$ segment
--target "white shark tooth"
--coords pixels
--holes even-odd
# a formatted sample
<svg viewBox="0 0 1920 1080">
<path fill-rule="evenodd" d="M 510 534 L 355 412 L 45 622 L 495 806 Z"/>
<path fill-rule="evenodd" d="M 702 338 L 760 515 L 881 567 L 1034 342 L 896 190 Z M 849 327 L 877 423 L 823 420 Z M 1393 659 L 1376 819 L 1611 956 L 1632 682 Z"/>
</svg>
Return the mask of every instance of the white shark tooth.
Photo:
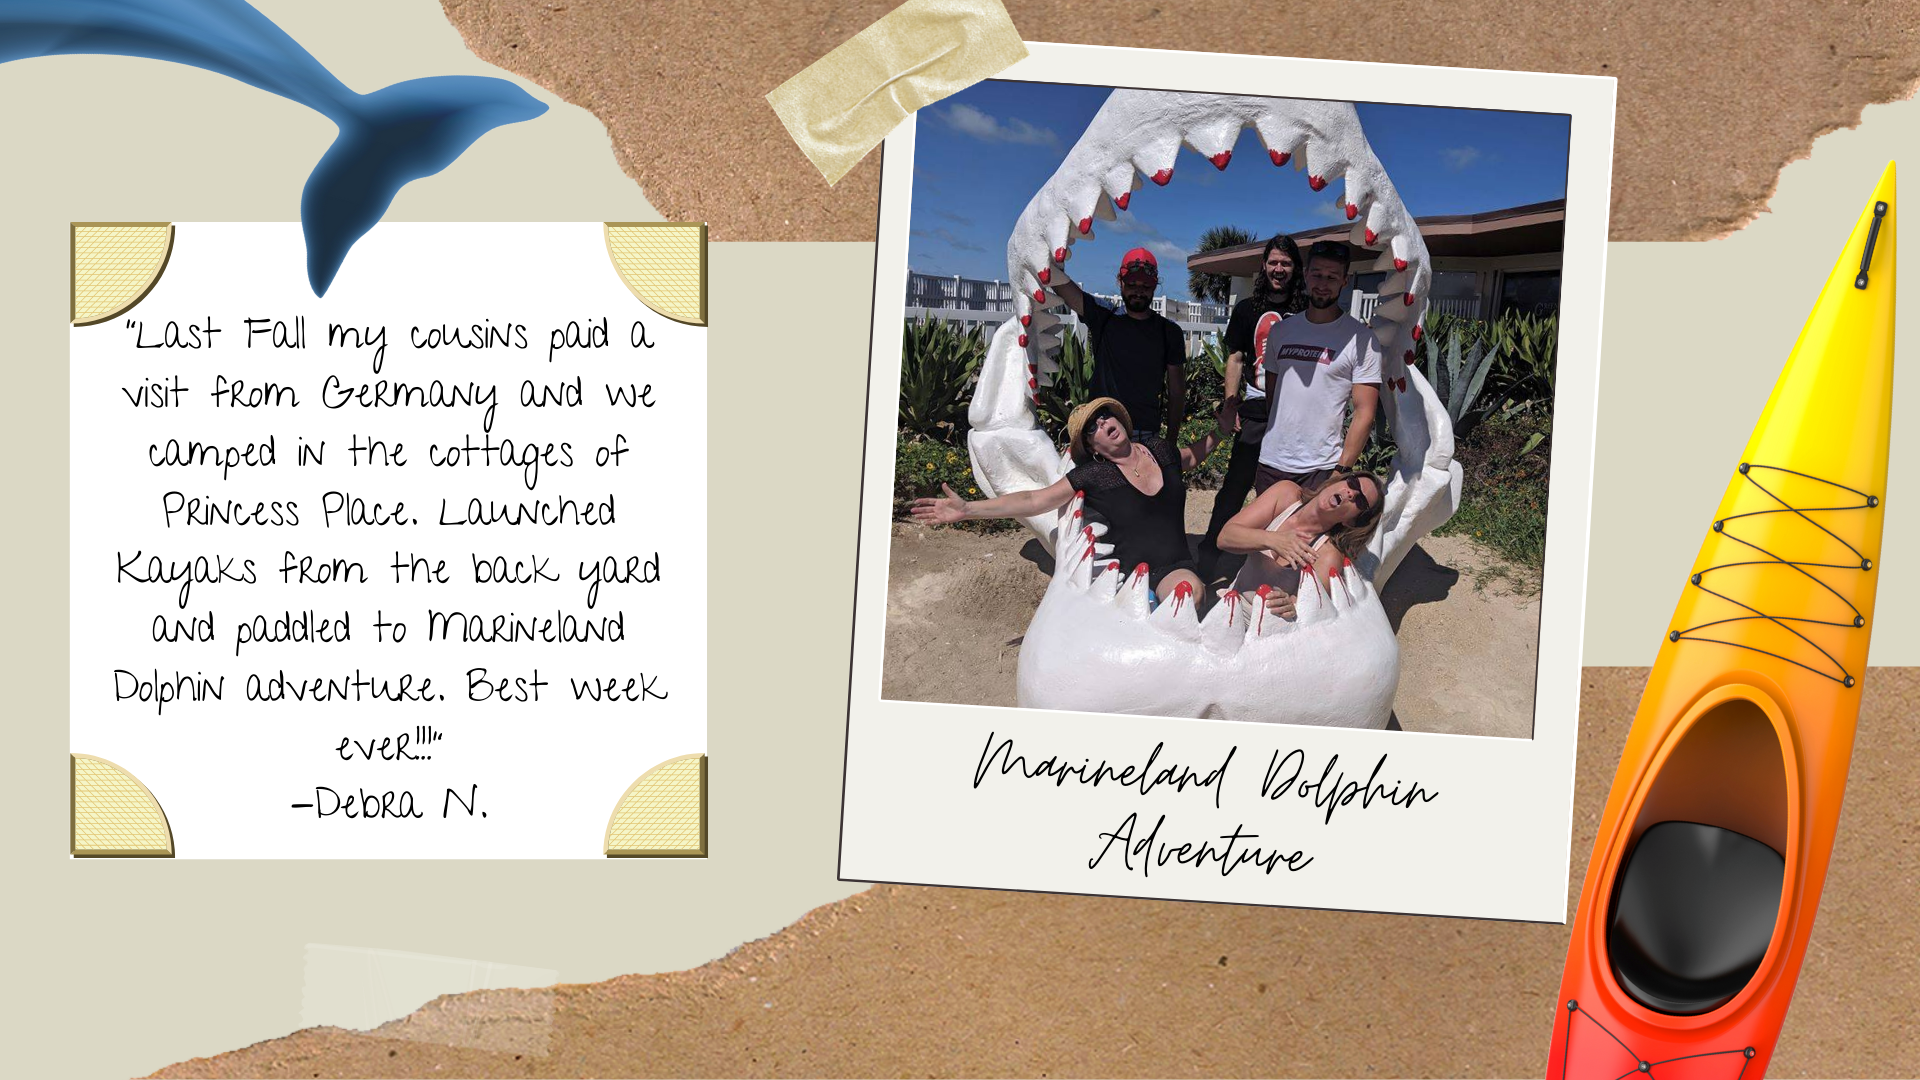
<svg viewBox="0 0 1920 1080">
<path fill-rule="evenodd" d="M 1104 597 L 1110 600 L 1124 582 L 1121 565 L 1118 561 L 1110 560 L 1098 565 L 1098 575 L 1094 582 L 1092 590 L 1096 596 Z"/>
<path fill-rule="evenodd" d="M 1115 602 L 1121 610 L 1138 617 L 1145 617 L 1149 612 L 1150 606 L 1148 595 L 1150 589 L 1148 567 L 1146 563 L 1141 563 L 1128 573 L 1116 596 Z"/>
<path fill-rule="evenodd" d="M 1330 603 L 1336 613 L 1343 613 L 1354 608 L 1356 600 L 1347 582 L 1347 569 L 1351 566 L 1350 562 L 1336 573 L 1327 584 Z"/>
<path fill-rule="evenodd" d="M 1244 125 L 1239 117 L 1227 117 L 1215 121 L 1202 123 L 1189 128 L 1184 137 L 1184 142 L 1202 157 L 1208 159 L 1217 169 L 1224 170 L 1230 162 L 1233 148 Z"/>
<path fill-rule="evenodd" d="M 1203 644 L 1217 653 L 1231 655 L 1239 649 L 1246 638 L 1251 622 L 1246 598 L 1233 590 L 1224 590 L 1218 600 L 1202 621 L 1201 626 Z"/>
<path fill-rule="evenodd" d="M 1167 624 L 1178 623 L 1184 629 L 1189 629 L 1197 633 L 1199 626 L 1199 620 L 1197 615 L 1196 592 L 1190 583 L 1182 581 L 1173 588 L 1170 595 L 1159 598 L 1159 604 L 1148 617 L 1155 623 Z"/>
<path fill-rule="evenodd" d="M 1296 608 L 1296 626 L 1307 627 L 1331 618 L 1336 612 L 1318 580 L 1318 572 L 1308 568 L 1301 572 L 1298 591 L 1295 598 Z"/>
</svg>

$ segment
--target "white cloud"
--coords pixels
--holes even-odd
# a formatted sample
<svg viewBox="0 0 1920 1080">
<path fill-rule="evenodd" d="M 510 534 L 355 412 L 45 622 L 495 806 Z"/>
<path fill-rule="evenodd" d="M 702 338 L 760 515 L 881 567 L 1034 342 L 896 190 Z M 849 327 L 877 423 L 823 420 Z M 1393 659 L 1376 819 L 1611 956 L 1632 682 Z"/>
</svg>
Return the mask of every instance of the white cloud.
<svg viewBox="0 0 1920 1080">
<path fill-rule="evenodd" d="M 1004 122 L 972 106 L 965 104 L 953 104 L 941 114 L 946 123 L 954 129 L 983 141 L 1056 147 L 1060 145 L 1059 137 L 1050 129 L 1036 127 L 1025 120 L 1016 117 Z"/>
<path fill-rule="evenodd" d="M 1466 169 L 1482 158 L 1482 152 L 1476 147 L 1468 146 L 1446 148 L 1440 151 L 1446 166 L 1450 171 L 1458 172 Z"/>
<path fill-rule="evenodd" d="M 1348 219 L 1346 215 L 1344 203 L 1315 203 L 1310 215 L 1319 220 L 1329 223 L 1345 223 Z"/>
</svg>

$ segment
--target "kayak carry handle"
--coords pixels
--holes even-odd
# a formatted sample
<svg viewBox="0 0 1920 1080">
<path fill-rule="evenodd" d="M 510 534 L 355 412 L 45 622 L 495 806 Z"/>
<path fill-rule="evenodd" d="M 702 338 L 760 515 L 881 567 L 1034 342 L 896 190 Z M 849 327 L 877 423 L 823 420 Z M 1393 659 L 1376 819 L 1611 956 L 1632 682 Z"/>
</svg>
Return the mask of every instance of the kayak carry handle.
<svg viewBox="0 0 1920 1080">
<path fill-rule="evenodd" d="M 1868 272 L 1880 225 L 1889 208 L 1885 201 L 1876 201 L 1874 208 L 1874 216 L 1870 226 L 1858 274 L 1854 283 L 1855 288 L 1863 290 L 1867 287 L 1869 278 Z"/>
</svg>

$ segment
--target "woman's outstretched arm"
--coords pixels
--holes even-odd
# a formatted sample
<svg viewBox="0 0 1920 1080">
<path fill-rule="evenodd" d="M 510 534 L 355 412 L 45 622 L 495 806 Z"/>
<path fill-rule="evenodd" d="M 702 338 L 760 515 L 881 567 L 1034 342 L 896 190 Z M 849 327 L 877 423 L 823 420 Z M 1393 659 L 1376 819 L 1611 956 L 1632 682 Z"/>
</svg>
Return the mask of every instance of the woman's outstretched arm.
<svg viewBox="0 0 1920 1080">
<path fill-rule="evenodd" d="M 1183 472 L 1193 470 L 1210 455 L 1229 434 L 1220 418 L 1216 417 L 1216 427 L 1194 443 L 1189 444 L 1179 450 L 1180 466 Z"/>
<path fill-rule="evenodd" d="M 1069 478 L 1063 477 L 1046 488 L 1016 492 L 990 499 L 968 501 L 957 495 L 950 486 L 943 483 L 945 498 L 923 498 L 916 500 L 912 507 L 914 519 L 924 524 L 953 524 L 961 521 L 1030 516 L 1065 506 L 1074 494 Z"/>
</svg>

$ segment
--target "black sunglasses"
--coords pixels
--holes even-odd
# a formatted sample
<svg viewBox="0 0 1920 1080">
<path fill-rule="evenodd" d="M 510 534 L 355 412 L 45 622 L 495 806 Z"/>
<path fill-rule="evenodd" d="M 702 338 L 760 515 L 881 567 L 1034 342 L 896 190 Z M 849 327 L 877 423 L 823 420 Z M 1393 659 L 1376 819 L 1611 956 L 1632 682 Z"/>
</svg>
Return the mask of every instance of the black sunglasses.
<svg viewBox="0 0 1920 1080">
<path fill-rule="evenodd" d="M 1361 512 L 1355 520 L 1357 522 L 1365 519 L 1369 516 L 1371 504 L 1369 499 L 1365 495 L 1358 476 L 1348 476 L 1343 483 L 1353 492 L 1353 499 Z"/>
</svg>

